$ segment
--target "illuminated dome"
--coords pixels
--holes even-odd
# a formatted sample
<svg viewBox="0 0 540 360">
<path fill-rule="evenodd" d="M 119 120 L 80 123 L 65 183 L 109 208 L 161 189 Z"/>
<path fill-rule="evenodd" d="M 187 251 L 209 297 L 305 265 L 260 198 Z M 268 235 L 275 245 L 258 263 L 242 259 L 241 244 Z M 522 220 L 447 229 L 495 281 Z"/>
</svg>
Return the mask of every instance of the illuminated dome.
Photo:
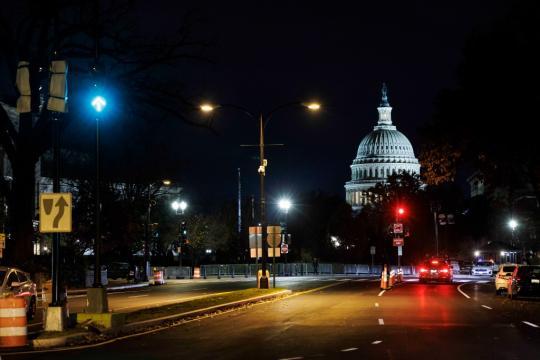
<svg viewBox="0 0 540 360">
<path fill-rule="evenodd" d="M 398 131 L 392 123 L 391 114 L 392 108 L 388 101 L 386 85 L 383 83 L 381 104 L 378 108 L 379 118 L 377 123 L 372 132 L 363 138 L 358 148 L 357 155 L 351 166 L 352 178 L 345 185 L 347 202 L 357 209 L 368 203 L 367 191 L 378 183 L 385 182 L 390 174 L 406 172 L 412 174 L 419 174 L 420 166 L 410 142 L 405 135 Z"/>
</svg>

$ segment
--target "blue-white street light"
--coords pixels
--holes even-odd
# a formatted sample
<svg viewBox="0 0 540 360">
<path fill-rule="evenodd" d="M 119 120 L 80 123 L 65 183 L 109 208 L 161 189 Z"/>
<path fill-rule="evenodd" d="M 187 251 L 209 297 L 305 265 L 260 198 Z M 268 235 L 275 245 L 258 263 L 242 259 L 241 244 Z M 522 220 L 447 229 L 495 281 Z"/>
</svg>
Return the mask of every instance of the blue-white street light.
<svg viewBox="0 0 540 360">
<path fill-rule="evenodd" d="M 102 112 L 107 105 L 106 99 L 104 97 L 100 96 L 96 96 L 92 99 L 91 104 L 93 108 L 94 108 L 97 113 Z"/>
</svg>

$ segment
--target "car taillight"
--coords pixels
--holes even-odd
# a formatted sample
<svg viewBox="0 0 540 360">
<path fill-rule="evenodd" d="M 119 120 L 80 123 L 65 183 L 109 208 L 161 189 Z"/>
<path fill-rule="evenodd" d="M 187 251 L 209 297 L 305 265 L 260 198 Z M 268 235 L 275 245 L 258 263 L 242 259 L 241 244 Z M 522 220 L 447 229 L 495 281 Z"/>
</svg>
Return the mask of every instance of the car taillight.
<svg viewBox="0 0 540 360">
<path fill-rule="evenodd" d="M 448 269 L 441 269 L 441 272 L 446 273 L 450 272 L 449 271 Z"/>
<path fill-rule="evenodd" d="M 421 267 L 420 272 L 427 272 L 428 270 L 424 268 L 422 268 Z"/>
</svg>

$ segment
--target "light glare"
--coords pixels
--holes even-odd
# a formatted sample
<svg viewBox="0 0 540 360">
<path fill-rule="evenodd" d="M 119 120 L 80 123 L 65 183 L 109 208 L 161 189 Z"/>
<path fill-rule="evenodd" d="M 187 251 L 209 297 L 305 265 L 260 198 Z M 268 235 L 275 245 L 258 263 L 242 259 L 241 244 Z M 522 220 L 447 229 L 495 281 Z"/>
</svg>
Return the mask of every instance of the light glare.
<svg viewBox="0 0 540 360">
<path fill-rule="evenodd" d="M 98 112 L 102 112 L 106 106 L 107 104 L 106 99 L 101 96 L 97 96 L 92 100 L 91 104 L 94 109 Z"/>
<path fill-rule="evenodd" d="M 278 206 L 281 210 L 288 211 L 292 205 L 291 201 L 289 199 L 283 198 L 285 199 L 280 199 L 278 203 Z"/>
<path fill-rule="evenodd" d="M 209 104 L 203 104 L 200 106 L 200 110 L 204 112 L 212 112 L 214 110 L 214 106 L 213 106 Z"/>
<path fill-rule="evenodd" d="M 312 102 L 307 105 L 307 108 L 312 111 L 316 111 L 320 110 L 321 106 L 320 104 L 316 102 Z"/>
</svg>

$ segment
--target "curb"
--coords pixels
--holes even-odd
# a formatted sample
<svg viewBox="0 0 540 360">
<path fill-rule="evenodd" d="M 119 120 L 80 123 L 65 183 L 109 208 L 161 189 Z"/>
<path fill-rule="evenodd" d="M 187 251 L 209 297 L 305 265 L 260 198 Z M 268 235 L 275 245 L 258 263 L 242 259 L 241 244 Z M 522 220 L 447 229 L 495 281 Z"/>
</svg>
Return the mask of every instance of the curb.
<svg viewBox="0 0 540 360">
<path fill-rule="evenodd" d="M 292 290 L 284 290 L 275 293 L 263 295 L 247 299 L 216 305 L 201 309 L 198 309 L 182 313 L 165 316 L 153 319 L 151 319 L 125 324 L 122 328 L 123 331 L 136 329 L 142 327 L 154 325 L 161 322 L 171 320 L 175 320 L 187 317 L 202 315 L 209 312 L 212 312 L 226 308 L 235 307 L 240 307 L 247 304 L 263 300 L 266 300 L 283 296 L 292 294 Z"/>
<path fill-rule="evenodd" d="M 150 286 L 150 283 L 144 283 L 136 284 L 124 285 L 109 287 L 107 288 L 107 292 L 112 292 L 116 291 L 129 289 L 146 287 Z M 87 290 L 88 289 L 79 289 L 75 290 L 68 290 L 68 296 L 71 295 L 75 295 L 86 294 Z"/>
</svg>

